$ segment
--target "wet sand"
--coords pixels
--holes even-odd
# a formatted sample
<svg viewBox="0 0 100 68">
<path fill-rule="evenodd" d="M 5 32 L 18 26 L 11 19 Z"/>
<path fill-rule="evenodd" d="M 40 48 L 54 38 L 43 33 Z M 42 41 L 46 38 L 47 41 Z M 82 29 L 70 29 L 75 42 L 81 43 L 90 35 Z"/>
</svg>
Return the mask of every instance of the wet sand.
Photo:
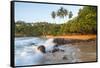
<svg viewBox="0 0 100 68">
<path fill-rule="evenodd" d="M 93 41 L 85 42 L 74 43 L 73 46 L 75 46 L 80 49 L 80 58 L 82 61 L 83 62 L 96 61 L 96 57 L 97 59 L 96 54 L 96 49 L 97 45 L 96 44 L 96 40 L 91 40 Z"/>
<path fill-rule="evenodd" d="M 87 40 L 85 41 L 81 42 L 83 41 L 79 42 L 77 40 L 77 42 L 64 45 L 65 48 L 71 47 L 77 50 L 74 51 L 76 51 L 74 56 L 77 56 L 74 58 L 73 59 L 70 55 L 71 59 L 72 60 L 68 60 L 68 55 L 65 54 L 69 53 L 67 51 L 63 52 L 57 52 L 52 55 L 51 54 L 47 54 L 47 56 L 46 57 L 53 60 L 48 60 L 51 61 L 52 65 L 54 63 L 69 63 L 82 62 L 90 62 L 98 60 L 95 58 L 97 58 L 96 53 L 96 47 L 97 45 L 96 40 L 96 36 L 92 36 L 87 38 L 87 37 L 86 35 L 84 39 L 81 40 Z M 75 38 L 76 39 L 74 36 L 73 40 Z M 82 38 L 81 36 L 80 39 Z"/>
</svg>

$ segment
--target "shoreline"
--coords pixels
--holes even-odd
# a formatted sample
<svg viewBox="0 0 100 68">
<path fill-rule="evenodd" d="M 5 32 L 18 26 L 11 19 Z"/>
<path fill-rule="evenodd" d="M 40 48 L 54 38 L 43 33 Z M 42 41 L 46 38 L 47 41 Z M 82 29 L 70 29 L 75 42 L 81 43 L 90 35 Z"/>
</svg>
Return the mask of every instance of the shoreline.
<svg viewBox="0 0 100 68">
<path fill-rule="evenodd" d="M 46 38 L 63 38 L 67 39 L 65 38 L 70 39 L 74 39 L 85 40 L 92 39 L 96 39 L 97 35 L 67 35 L 59 36 L 55 36 L 47 35 Z"/>
<path fill-rule="evenodd" d="M 92 39 L 96 39 L 97 35 L 84 35 L 78 34 L 80 35 L 65 35 L 59 36 L 61 35 L 57 36 L 50 35 L 42 36 L 14 36 L 17 37 L 35 37 L 48 38 L 61 38 L 68 39 L 72 39 L 85 40 Z"/>
</svg>

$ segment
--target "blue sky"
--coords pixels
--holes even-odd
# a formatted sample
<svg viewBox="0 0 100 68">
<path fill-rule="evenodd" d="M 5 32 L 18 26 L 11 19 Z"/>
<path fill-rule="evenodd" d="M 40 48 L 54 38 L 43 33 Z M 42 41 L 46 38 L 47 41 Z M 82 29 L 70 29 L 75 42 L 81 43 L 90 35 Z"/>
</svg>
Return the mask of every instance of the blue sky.
<svg viewBox="0 0 100 68">
<path fill-rule="evenodd" d="M 62 5 L 48 4 L 33 3 L 27 3 L 23 2 L 25 3 L 20 2 L 16 2 L 15 5 L 15 21 L 21 20 L 27 22 L 32 23 L 42 21 L 42 22 L 45 21 L 52 23 L 56 22 L 56 23 L 60 24 L 61 23 L 65 23 L 63 22 L 68 21 L 68 18 L 67 17 L 63 19 L 62 19 L 58 17 L 55 19 L 55 21 L 52 19 L 51 14 L 52 11 L 56 11 L 61 7 L 62 7 L 68 10 L 68 11 L 72 11 L 73 13 L 73 19 L 76 15 L 77 17 L 77 14 L 80 8 L 83 8 L 83 6 L 78 6 L 66 5 Z"/>
</svg>

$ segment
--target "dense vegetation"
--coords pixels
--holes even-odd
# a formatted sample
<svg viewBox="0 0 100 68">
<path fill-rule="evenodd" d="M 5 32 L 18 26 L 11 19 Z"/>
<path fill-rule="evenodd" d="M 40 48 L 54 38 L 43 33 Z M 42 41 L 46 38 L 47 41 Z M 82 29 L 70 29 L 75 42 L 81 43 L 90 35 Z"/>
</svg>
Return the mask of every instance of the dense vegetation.
<svg viewBox="0 0 100 68">
<path fill-rule="evenodd" d="M 56 21 L 54 24 L 47 22 L 40 22 L 30 23 L 26 23 L 23 21 L 17 21 L 15 24 L 15 36 L 38 36 L 53 35 L 60 35 L 75 34 L 95 34 L 97 33 L 97 29 L 96 27 L 97 23 L 96 19 L 97 15 L 96 16 L 97 12 L 96 14 L 97 9 L 94 5 L 93 7 L 86 6 L 85 7 L 84 6 L 82 10 L 81 8 L 78 13 L 78 16 L 70 20 L 69 21 L 62 24 L 56 24 Z M 59 9 L 57 10 L 59 11 L 55 11 L 51 12 L 51 16 L 54 20 L 57 16 L 63 19 L 64 17 L 68 16 L 68 18 L 72 18 L 73 14 L 72 11 L 68 12 L 68 10 L 67 10 L 62 7 Z"/>
</svg>

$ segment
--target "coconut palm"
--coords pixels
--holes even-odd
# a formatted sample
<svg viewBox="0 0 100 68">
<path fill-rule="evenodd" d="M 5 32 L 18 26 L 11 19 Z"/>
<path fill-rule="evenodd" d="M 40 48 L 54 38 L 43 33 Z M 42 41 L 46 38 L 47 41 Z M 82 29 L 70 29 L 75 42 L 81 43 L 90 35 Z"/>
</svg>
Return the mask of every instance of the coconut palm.
<svg viewBox="0 0 100 68">
<path fill-rule="evenodd" d="M 63 18 L 68 15 L 68 11 L 62 7 L 59 9 L 58 8 L 57 15 L 58 17 Z"/>
<path fill-rule="evenodd" d="M 54 20 L 56 16 L 56 15 L 55 11 L 52 11 L 51 15 Z"/>
<path fill-rule="evenodd" d="M 56 14 L 55 11 L 52 11 L 51 16 L 54 20 L 56 18 Z"/>
<path fill-rule="evenodd" d="M 71 10 L 69 13 L 69 19 L 72 18 L 73 14 Z"/>
</svg>

